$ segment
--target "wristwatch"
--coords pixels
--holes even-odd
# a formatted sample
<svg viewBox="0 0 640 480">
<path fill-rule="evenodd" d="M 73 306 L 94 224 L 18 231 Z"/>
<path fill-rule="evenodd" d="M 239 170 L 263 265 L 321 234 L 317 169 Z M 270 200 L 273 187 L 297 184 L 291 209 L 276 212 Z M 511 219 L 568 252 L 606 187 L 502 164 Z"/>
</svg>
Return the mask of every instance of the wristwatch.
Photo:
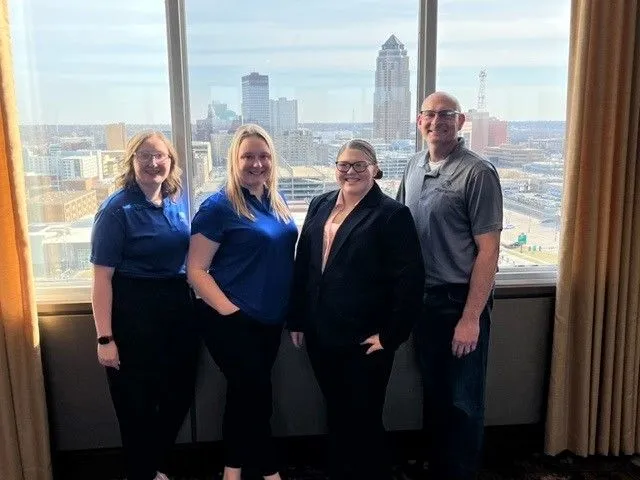
<svg viewBox="0 0 640 480">
<path fill-rule="evenodd" d="M 111 335 L 107 335 L 109 336 L 102 336 L 98 337 L 97 342 L 101 345 L 106 345 L 113 341 L 113 336 Z"/>
</svg>

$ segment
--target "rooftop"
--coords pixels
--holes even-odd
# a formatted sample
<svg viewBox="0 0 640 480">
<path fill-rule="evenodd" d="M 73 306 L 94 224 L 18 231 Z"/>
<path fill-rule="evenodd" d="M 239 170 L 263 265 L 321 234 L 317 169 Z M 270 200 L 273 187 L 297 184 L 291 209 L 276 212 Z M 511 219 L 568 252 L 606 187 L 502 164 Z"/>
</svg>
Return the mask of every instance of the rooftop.
<svg viewBox="0 0 640 480">
<path fill-rule="evenodd" d="M 90 190 L 88 191 L 52 191 L 46 192 L 40 195 L 35 195 L 30 199 L 30 203 L 64 204 L 88 196 L 95 196 L 95 191 Z"/>
<path fill-rule="evenodd" d="M 399 49 L 404 48 L 404 45 L 400 42 L 396 36 L 392 34 L 389 38 L 382 46 L 383 49 Z"/>
</svg>

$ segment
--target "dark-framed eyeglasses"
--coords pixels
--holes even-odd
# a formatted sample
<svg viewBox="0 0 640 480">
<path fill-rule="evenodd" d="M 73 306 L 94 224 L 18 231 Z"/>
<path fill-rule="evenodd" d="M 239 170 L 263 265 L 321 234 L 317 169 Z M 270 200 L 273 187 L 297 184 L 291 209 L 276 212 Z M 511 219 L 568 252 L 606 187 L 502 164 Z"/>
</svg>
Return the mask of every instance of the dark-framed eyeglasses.
<svg viewBox="0 0 640 480">
<path fill-rule="evenodd" d="M 343 173 L 348 173 L 352 167 L 356 173 L 360 173 L 364 172 L 371 163 L 364 161 L 360 161 L 352 163 L 343 161 L 336 161 L 336 169 Z"/>
<path fill-rule="evenodd" d="M 444 110 L 438 110 L 440 111 L 432 110 L 420 110 L 420 114 L 429 119 L 434 119 L 437 115 L 445 119 L 450 120 L 454 118 L 461 113 L 455 110 L 446 109 Z"/>
</svg>

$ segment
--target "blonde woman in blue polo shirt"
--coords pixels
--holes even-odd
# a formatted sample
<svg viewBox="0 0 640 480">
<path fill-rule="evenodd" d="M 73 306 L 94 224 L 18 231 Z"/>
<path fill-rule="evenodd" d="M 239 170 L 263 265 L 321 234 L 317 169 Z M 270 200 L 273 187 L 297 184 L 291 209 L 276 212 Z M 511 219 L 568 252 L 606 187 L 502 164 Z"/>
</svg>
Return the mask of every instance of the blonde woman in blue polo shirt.
<svg viewBox="0 0 640 480">
<path fill-rule="evenodd" d="M 245 124 L 236 131 L 230 147 L 227 162 L 227 180 L 224 187 L 204 201 L 192 222 L 192 233 L 187 264 L 188 280 L 202 300 L 197 304 L 206 346 L 227 379 L 226 405 L 223 422 L 223 435 L 225 446 L 224 480 L 240 480 L 242 468 L 256 468 L 265 479 L 280 480 L 277 456 L 272 443 L 270 424 L 272 409 L 271 369 L 275 361 L 290 295 L 297 230 L 285 201 L 277 190 L 277 161 L 273 143 L 266 131 L 257 125 Z"/>
<path fill-rule="evenodd" d="M 192 400 L 197 358 L 197 338 L 193 324 L 192 297 L 185 275 L 185 260 L 189 239 L 188 217 L 178 200 L 181 191 L 180 174 L 175 149 L 160 132 L 146 132 L 137 135 L 129 141 L 124 154 L 124 172 L 116 181 L 121 188 L 104 201 L 95 217 L 91 245 L 91 261 L 94 265 L 92 303 L 98 339 L 97 353 L 99 361 L 106 369 L 110 391 L 120 428 L 128 480 L 167 480 L 164 464 Z"/>
</svg>

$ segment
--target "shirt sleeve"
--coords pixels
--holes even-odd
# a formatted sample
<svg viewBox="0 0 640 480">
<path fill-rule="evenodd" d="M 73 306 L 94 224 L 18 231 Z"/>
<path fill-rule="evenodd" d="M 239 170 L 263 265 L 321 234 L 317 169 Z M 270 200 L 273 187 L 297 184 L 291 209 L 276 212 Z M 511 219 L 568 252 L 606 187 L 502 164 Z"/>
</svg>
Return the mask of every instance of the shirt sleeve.
<svg viewBox="0 0 640 480">
<path fill-rule="evenodd" d="M 466 193 L 468 213 L 470 219 L 472 234 L 475 236 L 490 232 L 502 230 L 503 224 L 503 201 L 502 190 L 497 172 L 492 168 L 483 168 L 472 176 L 468 184 Z"/>
<path fill-rule="evenodd" d="M 223 202 L 220 195 L 205 202 L 200 208 L 192 220 L 191 229 L 191 236 L 200 233 L 210 240 L 218 243 L 222 243 L 222 239 L 227 225 L 230 213 L 229 208 Z"/>
<path fill-rule="evenodd" d="M 123 221 L 118 216 L 118 211 L 106 208 L 98 211 L 95 216 L 91 239 L 91 255 L 90 260 L 92 264 L 110 267 L 117 267 L 122 261 L 124 247 L 126 234 Z"/>
</svg>

